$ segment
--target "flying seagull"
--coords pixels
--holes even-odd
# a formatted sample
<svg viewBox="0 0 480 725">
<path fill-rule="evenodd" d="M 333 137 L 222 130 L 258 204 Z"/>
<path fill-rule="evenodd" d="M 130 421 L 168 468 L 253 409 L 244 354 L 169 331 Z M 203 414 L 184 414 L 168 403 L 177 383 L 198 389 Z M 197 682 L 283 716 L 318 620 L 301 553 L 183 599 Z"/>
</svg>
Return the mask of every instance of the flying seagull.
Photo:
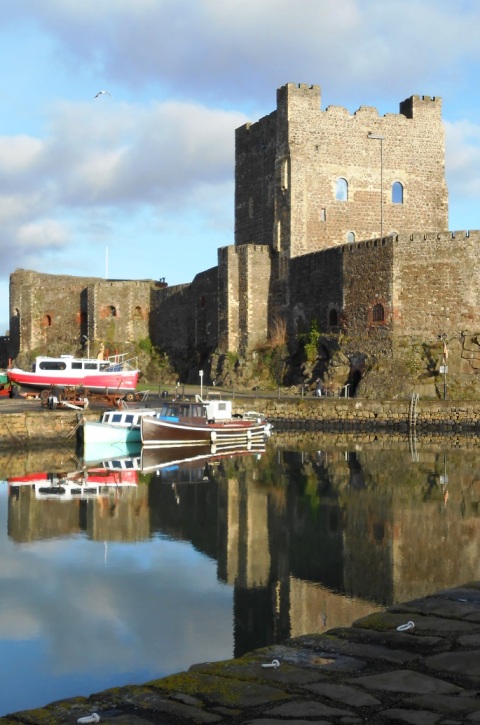
<svg viewBox="0 0 480 725">
<path fill-rule="evenodd" d="M 111 97 L 111 94 L 106 90 L 101 90 L 93 97 L 96 98 L 97 98 L 102 95 L 107 95 Z"/>
</svg>

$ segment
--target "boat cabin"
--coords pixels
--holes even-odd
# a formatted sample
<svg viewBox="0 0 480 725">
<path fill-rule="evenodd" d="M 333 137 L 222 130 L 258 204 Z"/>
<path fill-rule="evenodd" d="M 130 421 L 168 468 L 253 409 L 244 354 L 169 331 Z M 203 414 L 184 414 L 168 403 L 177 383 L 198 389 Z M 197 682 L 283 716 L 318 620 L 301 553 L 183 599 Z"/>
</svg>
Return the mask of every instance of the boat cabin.
<svg viewBox="0 0 480 725">
<path fill-rule="evenodd" d="M 231 420 L 232 416 L 232 405 L 231 401 L 219 400 L 216 399 L 203 402 L 199 400 L 195 402 L 184 401 L 173 401 L 164 404 L 159 413 L 159 417 L 164 418 L 198 418 L 219 421 Z"/>
<path fill-rule="evenodd" d="M 121 364 L 113 365 L 109 360 L 77 359 L 69 355 L 63 355 L 58 358 L 46 357 L 37 357 L 35 361 L 32 365 L 32 372 L 51 371 L 81 370 L 96 371 L 121 371 Z"/>
</svg>

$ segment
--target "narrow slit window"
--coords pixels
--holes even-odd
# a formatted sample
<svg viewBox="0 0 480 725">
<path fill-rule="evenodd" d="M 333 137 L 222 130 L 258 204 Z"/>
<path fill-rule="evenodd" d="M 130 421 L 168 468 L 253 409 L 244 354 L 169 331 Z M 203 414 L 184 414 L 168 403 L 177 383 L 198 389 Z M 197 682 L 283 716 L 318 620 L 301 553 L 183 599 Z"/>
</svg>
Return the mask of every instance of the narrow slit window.
<svg viewBox="0 0 480 725">
<path fill-rule="evenodd" d="M 374 304 L 372 317 L 373 318 L 373 322 L 383 322 L 385 319 L 385 313 L 383 305 L 380 303 Z"/>
</svg>

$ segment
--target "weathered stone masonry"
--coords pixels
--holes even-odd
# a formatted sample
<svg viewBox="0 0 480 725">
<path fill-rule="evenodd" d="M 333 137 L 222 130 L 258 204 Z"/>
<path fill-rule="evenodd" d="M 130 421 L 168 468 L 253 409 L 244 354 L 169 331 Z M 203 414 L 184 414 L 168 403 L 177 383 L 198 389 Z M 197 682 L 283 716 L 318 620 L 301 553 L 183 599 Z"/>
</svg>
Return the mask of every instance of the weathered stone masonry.
<svg viewBox="0 0 480 725">
<path fill-rule="evenodd" d="M 334 334 L 345 331 L 360 340 L 360 353 L 391 352 L 401 339 L 431 342 L 444 332 L 462 351 L 464 370 L 474 371 L 480 364 L 479 345 L 475 342 L 477 330 L 480 232 L 448 232 L 448 202 L 444 163 L 444 137 L 440 98 L 413 96 L 399 104 L 401 112 L 380 117 L 374 108 L 362 107 L 352 114 L 340 107 L 321 108 L 320 87 L 289 83 L 277 91 L 277 109 L 254 124 L 247 124 L 236 130 L 235 197 L 235 244 L 218 250 L 218 266 L 197 275 L 191 283 L 168 288 L 160 280 L 123 281 L 44 275 L 18 270 L 11 275 L 11 356 L 41 347 L 65 349 L 86 334 L 92 342 L 135 341 L 148 336 L 157 346 L 177 359 L 195 357 L 200 363 L 214 351 L 247 353 L 265 341 L 279 318 L 286 320 L 291 339 L 317 319 L 323 332 Z"/>
</svg>

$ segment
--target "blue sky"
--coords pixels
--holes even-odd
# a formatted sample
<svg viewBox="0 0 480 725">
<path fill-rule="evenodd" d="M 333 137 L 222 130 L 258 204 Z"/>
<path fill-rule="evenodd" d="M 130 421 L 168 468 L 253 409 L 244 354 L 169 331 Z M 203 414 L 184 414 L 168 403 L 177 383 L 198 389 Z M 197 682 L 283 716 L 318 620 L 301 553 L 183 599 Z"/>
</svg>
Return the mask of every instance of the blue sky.
<svg viewBox="0 0 480 725">
<path fill-rule="evenodd" d="M 398 113 L 399 103 L 412 94 L 442 96 L 446 136 L 446 156 L 450 206 L 450 229 L 480 229 L 480 94 L 480 47 L 476 32 L 480 25 L 480 3 L 472 0 L 144 0 L 19 0 L 4 4 L 0 18 L 0 91 L 3 103 L 0 119 L 0 335 L 8 328 L 8 277 L 17 267 L 50 273 L 130 279 L 165 278 L 170 285 L 192 281 L 195 274 L 216 264 L 218 247 L 233 244 L 234 131 L 246 121 L 255 121 L 276 108 L 276 89 L 288 82 L 318 84 L 322 90 L 322 108 L 337 104 L 353 112 L 363 105 L 376 107 L 380 113 Z M 103 88 L 111 94 L 93 98 Z"/>
</svg>

